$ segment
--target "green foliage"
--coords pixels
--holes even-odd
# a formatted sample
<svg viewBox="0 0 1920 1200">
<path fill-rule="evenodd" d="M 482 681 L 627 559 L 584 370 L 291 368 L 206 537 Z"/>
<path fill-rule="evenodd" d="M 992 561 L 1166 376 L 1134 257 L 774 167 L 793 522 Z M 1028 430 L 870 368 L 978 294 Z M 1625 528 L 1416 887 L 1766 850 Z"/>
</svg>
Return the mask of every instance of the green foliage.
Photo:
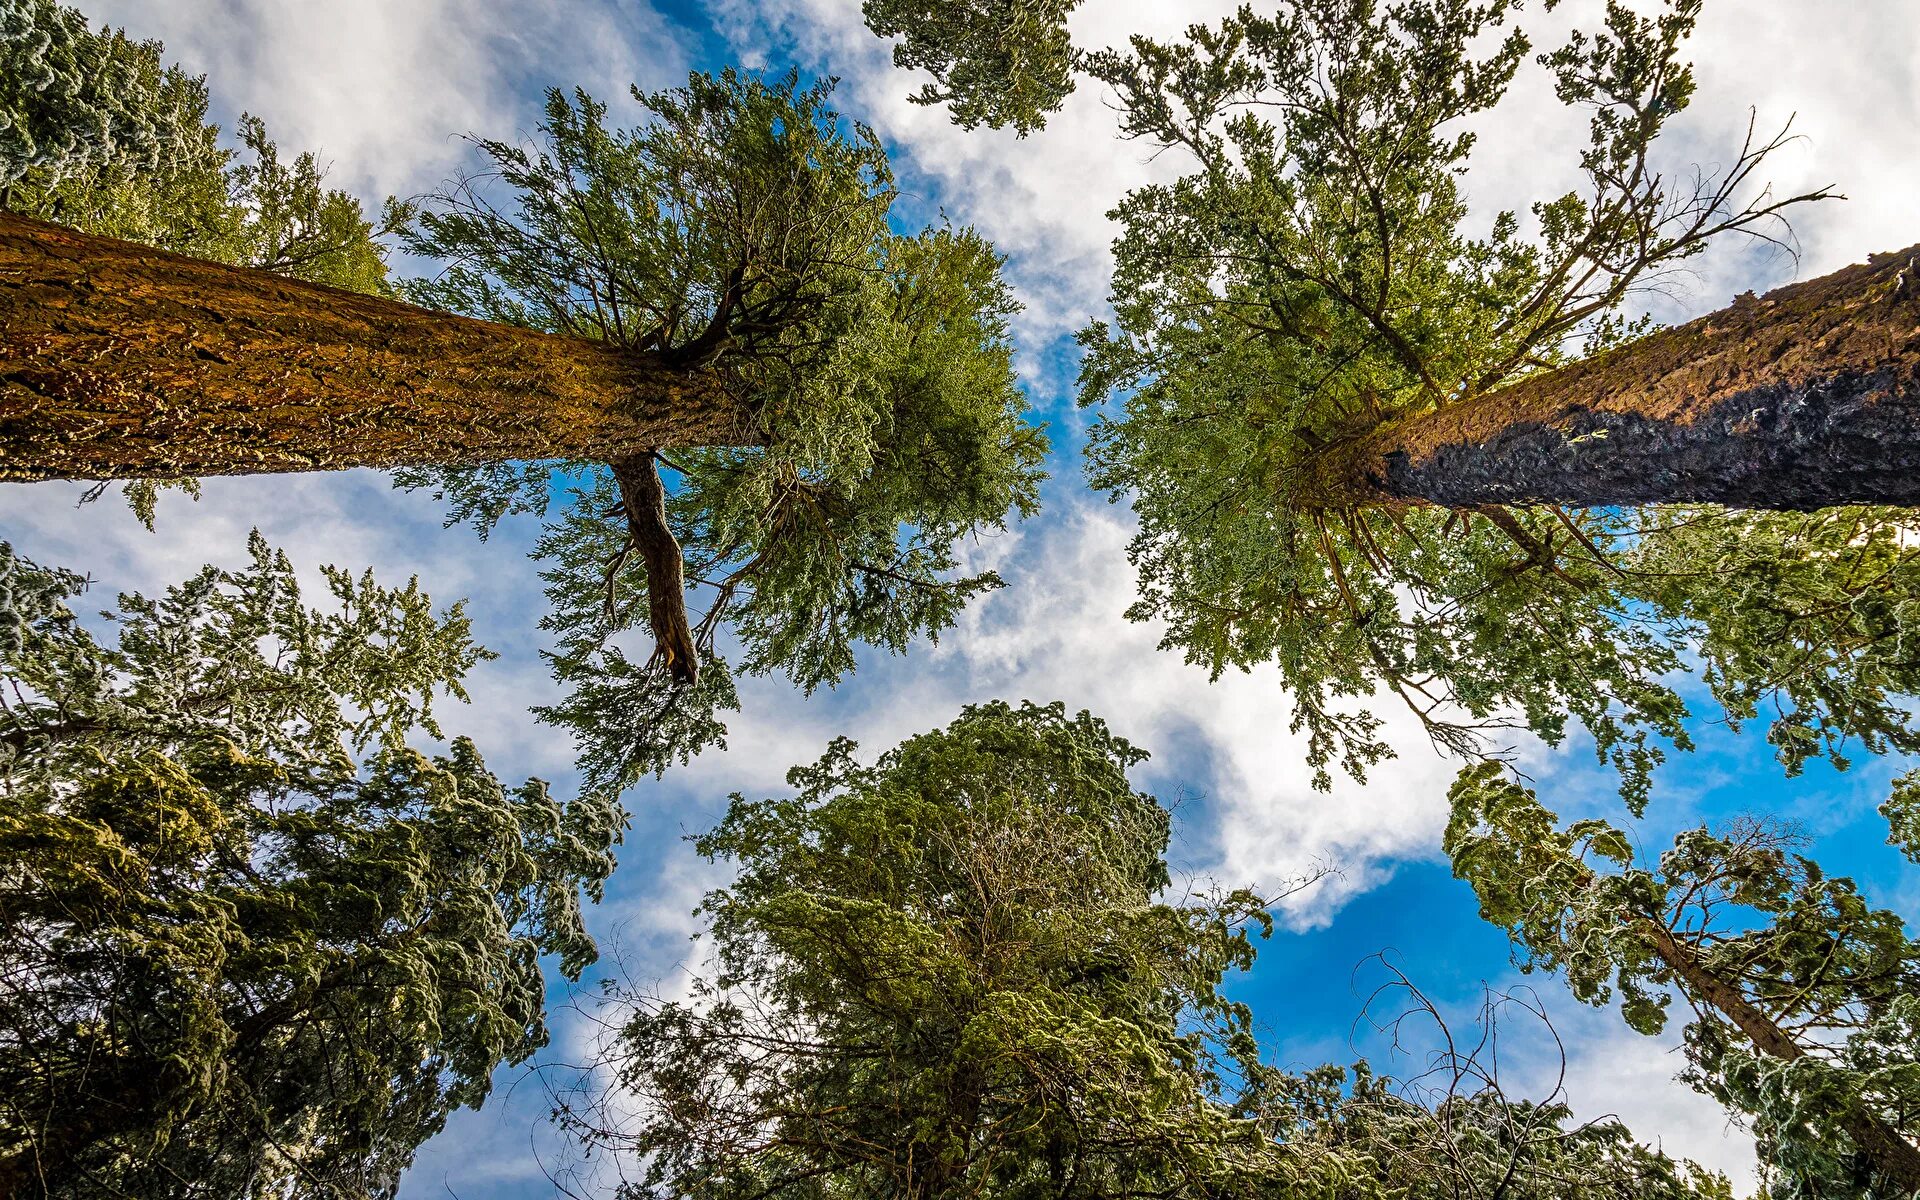
<svg viewBox="0 0 1920 1200">
<path fill-rule="evenodd" d="M 94 35 L 82 15 L 51 0 L 5 0 L 0 3 L 0 192 L 13 188 L 25 175 L 40 173 L 56 182 L 72 173 L 117 160 L 157 169 L 193 136 L 191 81 L 182 75 L 158 71 L 158 43 L 135 43 L 118 34 Z"/>
<path fill-rule="evenodd" d="M 636 1170 L 621 1195 L 855 1200 L 864 1197 L 1240 1198 L 1295 1196 L 1343 1200 L 1451 1200 L 1473 1194 L 1556 1200 L 1729 1200 L 1726 1181 L 1639 1145 L 1617 1121 L 1575 1124 L 1561 1096 L 1537 1105 L 1501 1093 L 1490 1020 L 1477 1052 L 1448 1032 L 1436 1009 L 1405 985 L 1442 1034 L 1421 1075 L 1407 1082 L 1330 1067 L 1293 1075 L 1262 1063 L 1246 1009 L 1220 995 L 1227 974 L 1249 967 L 1268 902 L 1245 891 L 1166 903 L 1169 813 L 1128 786 L 1125 772 L 1145 757 L 1088 714 L 998 702 L 968 707 L 948 728 L 911 738 L 865 767 L 842 738 L 816 763 L 789 773 L 794 796 L 752 802 L 736 794 L 723 822 L 695 842 L 702 855 L 738 865 L 737 879 L 704 899 L 715 969 L 679 1001 L 616 986 L 602 1011 L 610 1033 L 584 1104 L 563 1096 L 556 1113 L 596 1159 L 609 1151 Z"/>
<path fill-rule="evenodd" d="M 90 31 L 82 14 L 47 0 L 7 0 L 0 12 L 0 51 L 17 57 L 0 72 L 0 87 L 18 90 L 0 95 L 0 180 L 7 209 L 95 233 L 358 291 L 386 291 L 385 257 L 359 201 L 343 191 L 325 188 L 317 160 L 308 152 L 286 166 L 260 120 L 243 116 L 238 133 L 244 154 L 219 146 L 219 128 L 207 121 L 209 101 L 206 79 L 163 64 L 164 47 L 158 41 L 134 42 L 117 30 Z"/>
<path fill-rule="evenodd" d="M 1679 184 L 1652 162 L 1657 141 L 1694 92 L 1691 70 L 1678 56 L 1699 0 L 1670 0 L 1645 17 L 1609 2 L 1603 27 L 1538 58 L 1562 103 L 1589 111 L 1582 188 L 1485 220 L 1471 211 L 1460 180 L 1476 145 L 1470 127 L 1502 100 L 1531 48 L 1513 22 L 1519 0 L 1308 0 L 1265 18 L 1249 9 L 1168 45 L 1136 37 L 1130 52 L 1090 55 L 1086 68 L 1120 92 L 1127 131 L 1192 157 L 1193 173 L 1132 192 L 1118 208 L 1113 323 L 1084 330 L 1083 403 L 1122 393 L 1120 415 L 1096 423 L 1088 452 L 1091 482 L 1134 503 L 1141 529 L 1131 548 L 1142 590 L 1130 616 L 1167 622 L 1167 644 L 1214 671 L 1279 664 L 1323 786 L 1330 762 L 1357 776 L 1388 751 L 1364 698 L 1384 690 L 1405 701 L 1444 750 L 1474 754 L 1487 731 L 1515 721 L 1552 743 L 1583 726 L 1638 806 L 1665 743 L 1688 745 L 1673 674 L 1700 653 L 1714 698 L 1738 721 L 1775 697 L 1787 702 L 1772 734 L 1790 768 L 1854 735 L 1874 746 L 1914 743 L 1893 698 L 1912 688 L 1912 656 L 1851 635 L 1904 629 L 1914 615 L 1897 514 L 1856 510 L 1827 523 L 1789 515 L 1534 508 L 1463 513 L 1360 507 L 1322 475 L 1322 452 L 1395 418 L 1455 404 L 1636 334 L 1621 310 L 1637 286 L 1731 232 L 1767 238 L 1782 208 L 1809 197 L 1743 199 L 1774 142 L 1747 144 L 1726 171 Z M 1857 554 L 1873 560 L 1851 574 L 1826 569 Z"/>
<path fill-rule="evenodd" d="M 1906 772 L 1894 781 L 1888 801 L 1880 807 L 1880 814 L 1887 819 L 1890 829 L 1888 843 L 1897 846 L 1908 860 L 1920 864 L 1920 768 Z"/>
<path fill-rule="evenodd" d="M 1704 828 L 1684 832 L 1653 867 L 1641 866 L 1628 833 L 1598 820 L 1580 821 L 1561 831 L 1555 814 L 1491 763 L 1465 771 L 1454 787 L 1446 847 L 1457 875 L 1472 883 L 1486 919 L 1507 930 L 1524 956 L 1521 966 L 1564 971 L 1577 998 L 1601 1006 L 1619 994 L 1623 1018 L 1649 1035 L 1664 1029 L 1673 990 L 1687 998 L 1693 1015 L 1685 1030 L 1689 1082 L 1745 1119 L 1758 1141 L 1771 1194 L 1780 1197 L 1868 1197 L 1902 1185 L 1884 1179 L 1870 1141 L 1876 1128 L 1911 1141 L 1920 1128 L 1920 949 L 1894 912 L 1870 908 L 1850 878 L 1826 876 L 1817 863 L 1795 852 L 1800 839 L 1774 825 L 1745 819 L 1718 833 Z"/>
<path fill-rule="evenodd" d="M 902 237 L 886 225 L 894 194 L 885 156 L 871 132 L 827 108 L 829 87 L 726 73 L 638 99 L 651 118 L 637 129 L 608 129 L 603 103 L 551 92 L 539 147 L 478 141 L 513 203 L 496 208 L 476 178 L 425 201 L 407 240 L 412 251 L 448 261 L 440 276 L 408 285 L 409 298 L 457 312 L 603 340 L 680 365 L 717 371 L 754 412 L 762 445 L 680 451 L 659 461 L 679 477 L 668 498 L 668 522 L 684 551 L 701 679 L 689 688 L 674 681 L 661 657 L 635 662 L 615 639 L 647 619 L 647 580 L 605 465 L 566 463 L 400 473 L 403 485 L 435 487 L 458 518 L 486 528 L 512 513 L 544 514 L 562 479 L 575 479 L 568 505 L 548 524 L 537 554 L 547 565 L 556 675 L 573 690 L 543 715 L 577 734 L 591 783 L 617 789 L 722 739 L 720 712 L 736 705 L 732 673 L 783 673 L 809 691 L 850 671 L 856 643 L 902 650 L 916 636 L 946 629 L 969 598 L 1000 584 L 991 572 L 959 577 L 961 541 L 1033 511 L 1046 439 L 1027 423 L 1011 366 L 1006 324 L 1016 307 L 999 273 L 1001 259 L 973 231 L 940 228 Z"/>
<path fill-rule="evenodd" d="M 396 590 L 330 568 L 326 609 L 303 604 L 290 565 L 255 536 L 246 570 L 205 569 L 155 600 L 127 594 L 107 619 L 118 640 L 97 642 L 66 605 L 83 585 L 73 574 L 37 568 L 0 545 L 0 860 L 0 1090 L 0 1192 L 21 1197 L 390 1197 L 415 1148 L 458 1106 L 480 1104 L 496 1066 L 521 1060 L 546 1043 L 541 956 L 575 977 L 595 956 L 581 923 L 580 893 L 597 898 L 622 821 L 610 799 L 558 803 L 539 780 L 505 790 L 465 738 L 432 759 L 405 744 L 416 733 L 438 736 L 430 704 L 482 656 L 458 607 L 437 614 L 415 584 Z"/>
<path fill-rule="evenodd" d="M 1733 1200 L 1729 1181 L 1686 1160 L 1677 1161 L 1634 1140 L 1629 1130 L 1615 1119 L 1576 1123 L 1564 1098 L 1541 1103 L 1511 1100 L 1501 1092 L 1490 1063 L 1442 1053 L 1436 1056 L 1437 1069 L 1410 1084 L 1374 1074 L 1363 1062 L 1349 1072 L 1333 1065 L 1275 1078 L 1268 1100 L 1276 1115 L 1280 1138 L 1298 1164 L 1308 1167 L 1284 1194 L 1330 1200 L 1453 1200 L 1473 1196 L 1498 1196 L 1518 1200 Z"/>
<path fill-rule="evenodd" d="M 702 855 L 739 864 L 738 880 L 705 900 L 719 971 L 687 1003 L 616 994 L 624 1018 L 610 1062 L 622 1091 L 607 1098 L 631 1117 L 569 1108 L 576 1133 L 645 1158 L 634 1196 L 1119 1196 L 1171 1188 L 1170 1195 L 1254 1195 L 1273 1154 L 1251 1122 L 1215 1100 L 1227 1083 L 1214 1065 L 1253 1055 L 1247 1011 L 1217 993 L 1223 975 L 1250 963 L 1249 924 L 1266 925 L 1260 902 L 1244 893 L 1179 908 L 1152 899 L 1167 883 L 1168 814 L 1150 797 L 1130 791 L 1124 772 L 1145 756 L 1084 713 L 998 702 L 969 707 L 946 729 L 911 738 L 865 767 L 842 738 L 816 764 L 789 773 L 795 796 L 754 802 L 736 794 L 723 823 L 695 842 Z"/>
<path fill-rule="evenodd" d="M 909 98 L 916 104 L 949 104 L 955 123 L 965 128 L 1013 126 L 1021 137 L 1044 125 L 1047 114 L 1057 111 L 1073 87 L 1072 73 L 1076 57 L 1065 23 L 1081 0 L 864 0 L 863 11 L 868 28 L 882 38 L 901 37 L 893 49 L 894 66 L 931 72 L 935 80 Z"/>
</svg>

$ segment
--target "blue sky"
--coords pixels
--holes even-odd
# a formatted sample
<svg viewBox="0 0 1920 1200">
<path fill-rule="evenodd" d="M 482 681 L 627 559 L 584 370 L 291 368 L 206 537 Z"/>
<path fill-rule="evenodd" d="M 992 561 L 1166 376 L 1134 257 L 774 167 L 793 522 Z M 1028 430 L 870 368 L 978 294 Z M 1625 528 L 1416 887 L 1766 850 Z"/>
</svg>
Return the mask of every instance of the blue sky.
<svg viewBox="0 0 1920 1200">
<path fill-rule="evenodd" d="M 766 680 L 748 685 L 728 745 L 628 796 L 635 824 L 595 929 L 633 977 L 673 986 L 698 959 L 690 910 L 723 877 L 680 840 L 714 820 L 731 790 L 778 790 L 785 769 L 847 732 L 871 753 L 950 718 L 962 703 L 992 697 L 1058 700 L 1094 710 L 1155 755 L 1136 780 L 1179 807 L 1173 863 L 1188 878 L 1270 887 L 1319 862 L 1338 872 L 1283 906 L 1281 927 L 1235 992 L 1254 1006 L 1277 1061 L 1304 1066 L 1375 1047 L 1355 1021 L 1383 950 L 1450 1012 L 1468 1018 L 1483 988 L 1517 983 L 1502 936 L 1482 924 L 1438 853 L 1446 784 L 1453 773 L 1384 705 L 1402 755 L 1376 770 L 1369 786 L 1311 790 L 1277 679 L 1267 670 L 1214 682 L 1155 647 L 1157 629 L 1127 623 L 1129 512 L 1085 491 L 1077 464 L 1084 418 L 1070 403 L 1073 329 L 1104 311 L 1108 209 L 1130 185 L 1178 173 L 1180 162 L 1115 140 L 1107 98 L 1083 88 L 1048 130 L 1030 139 L 962 130 L 902 99 L 914 86 L 859 24 L 857 0 L 720 0 L 710 5 L 610 0 L 82 0 L 88 14 L 164 40 L 172 56 L 209 76 L 219 116 L 262 115 L 287 151 L 312 147 L 366 200 L 430 189 L 466 160 L 462 132 L 501 136 L 530 129 L 541 88 L 580 84 L 611 99 L 729 62 L 840 75 L 842 111 L 872 123 L 893 152 L 909 212 L 975 224 L 1010 257 L 1009 274 L 1029 307 L 1015 328 L 1027 389 L 1054 432 L 1057 454 L 1042 516 L 970 551 L 1010 580 L 940 641 L 897 659 L 867 654 L 853 679 L 811 700 Z M 77 487 L 9 488 L 0 533 L 35 558 L 88 569 L 108 588 L 156 588 L 207 561 L 236 562 L 254 524 L 309 572 L 323 561 L 421 580 L 438 599 L 469 598 L 479 638 L 502 655 L 476 672 L 471 707 L 446 714 L 448 731 L 474 735 L 502 778 L 536 774 L 569 786 L 571 747 L 525 713 L 554 694 L 538 659 L 539 582 L 524 555 L 536 531 L 524 520 L 482 545 L 462 530 L 445 531 L 429 498 L 395 492 L 376 474 L 212 481 L 199 504 L 167 497 L 154 535 L 110 502 L 76 510 Z M 1781 154 L 1772 176 L 1783 193 L 1831 183 L 1852 198 L 1801 215 L 1802 262 L 1733 250 L 1711 256 L 1660 305 L 1669 319 L 1914 241 L 1912 129 L 1920 112 L 1920 10 L 1907 1 L 1711 0 L 1694 48 L 1702 91 L 1668 149 L 1674 167 L 1724 161 L 1755 105 L 1763 127 L 1793 115 L 1804 138 Z M 1780 812 L 1804 824 L 1830 868 L 1855 874 L 1877 902 L 1920 915 L 1920 877 L 1887 848 L 1875 809 L 1897 764 L 1867 761 L 1845 776 L 1820 766 L 1784 781 L 1760 734 L 1701 728 L 1702 750 L 1664 769 L 1642 836 L 1653 847 L 1685 825 L 1744 812 Z M 1631 1035 L 1612 1014 L 1580 1009 L 1551 978 L 1531 980 L 1567 1044 L 1569 1088 L 1582 1115 L 1621 1114 L 1643 1137 L 1741 1174 L 1751 1151 L 1715 1108 L 1674 1081 L 1673 1041 Z M 565 1151 L 540 1124 L 548 1104 L 539 1079 L 508 1069 L 485 1110 L 461 1114 L 420 1155 L 402 1195 L 499 1200 L 550 1196 Z M 1566 123 L 1535 81 L 1489 121 L 1469 190 L 1483 213 L 1565 189 L 1575 165 Z M 1231 6 L 1214 1 L 1088 0 L 1074 27 L 1083 44 L 1116 44 L 1133 30 L 1165 34 Z M 1609 780 L 1582 746 L 1517 748 L 1560 810 L 1614 813 Z M 1509 1078 L 1537 1094 L 1553 1082 L 1540 1039 L 1516 1037 Z M 580 1052 L 586 1034 L 557 989 L 555 1062 Z M 1568 2 L 1552 18 L 1556 28 L 1593 6 Z"/>
</svg>

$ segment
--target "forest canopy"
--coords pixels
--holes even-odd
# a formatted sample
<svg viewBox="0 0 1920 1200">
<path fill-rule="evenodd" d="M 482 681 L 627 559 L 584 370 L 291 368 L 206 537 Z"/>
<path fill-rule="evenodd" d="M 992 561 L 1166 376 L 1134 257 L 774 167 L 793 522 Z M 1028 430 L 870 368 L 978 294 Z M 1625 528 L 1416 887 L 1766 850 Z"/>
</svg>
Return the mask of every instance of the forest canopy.
<svg viewBox="0 0 1920 1200">
<path fill-rule="evenodd" d="M 1920 18 L 1887 0 L 1844 13 L 1680 0 L 1270 0 L 1190 24 L 1069 0 L 891 0 L 718 9 L 703 33 L 667 13 L 597 1 L 305 12 L 244 0 L 189 31 L 161 4 L 118 31 L 54 0 L 0 0 L 0 656 L 0 1196 L 406 1200 L 429 1193 L 707 1200 L 1462 1200 L 1881 1200 L 1920 1196 L 1920 966 L 1911 872 L 1919 858 L 1920 252 L 1908 231 L 1834 221 L 1839 192 L 1906 195 L 1874 97 L 1905 84 L 1848 40 L 1920 38 Z M 283 153 L 257 113 L 399 156 L 336 164 L 323 144 Z M 1859 82 L 1800 119 L 1782 110 L 1796 70 Z M 425 189 L 377 205 L 339 179 Z M 157 515 L 158 490 L 232 476 Z M 1752 56 L 1777 24 L 1800 42 L 1773 63 Z M 143 528 L 92 501 L 121 483 Z M 613 95 L 603 51 L 646 78 Z"/>
</svg>

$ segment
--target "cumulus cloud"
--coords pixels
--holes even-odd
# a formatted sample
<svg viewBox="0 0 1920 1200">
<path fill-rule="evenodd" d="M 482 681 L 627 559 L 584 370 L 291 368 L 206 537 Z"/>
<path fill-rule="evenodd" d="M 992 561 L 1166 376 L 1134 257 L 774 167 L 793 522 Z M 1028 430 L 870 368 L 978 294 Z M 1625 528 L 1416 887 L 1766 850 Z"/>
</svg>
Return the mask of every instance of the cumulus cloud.
<svg viewBox="0 0 1920 1200">
<path fill-rule="evenodd" d="M 648 4 L 597 0 L 330 0 L 324 3 L 289 3 L 282 0 L 83 0 L 82 9 L 91 17 L 165 43 L 169 59 L 207 76 L 215 106 L 227 120 L 242 110 L 260 116 L 286 152 L 310 149 L 332 166 L 331 182 L 376 203 L 386 194 L 410 195 L 433 188 L 467 158 L 464 133 L 510 138 L 531 129 L 541 88 L 583 86 L 603 97 L 622 98 L 632 82 L 653 89 L 683 80 L 690 60 L 685 33 Z"/>
</svg>

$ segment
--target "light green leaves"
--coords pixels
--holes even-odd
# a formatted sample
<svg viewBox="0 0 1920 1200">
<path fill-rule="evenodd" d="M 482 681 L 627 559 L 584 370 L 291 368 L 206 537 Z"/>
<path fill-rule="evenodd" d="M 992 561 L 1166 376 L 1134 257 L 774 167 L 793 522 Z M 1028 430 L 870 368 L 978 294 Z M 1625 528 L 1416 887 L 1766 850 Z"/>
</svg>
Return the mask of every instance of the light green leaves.
<svg viewBox="0 0 1920 1200">
<path fill-rule="evenodd" d="M 903 38 L 893 49 L 894 66 L 931 72 L 935 79 L 910 97 L 917 104 L 948 104 L 956 124 L 971 129 L 983 124 L 996 128 L 1012 125 L 1022 137 L 1040 127 L 1072 90 L 1076 54 L 1068 36 L 1067 19 L 1081 0 L 864 0 L 863 11 L 868 26 L 877 36 Z"/>
<path fill-rule="evenodd" d="M 807 691 L 845 676 L 863 643 L 896 651 L 949 626 L 967 601 L 999 584 L 991 574 L 959 575 L 963 542 L 1034 510 L 1046 439 L 1028 423 L 1011 367 L 1007 323 L 1016 307 L 1000 275 L 1001 258 L 971 230 L 940 227 L 903 237 L 886 224 L 894 193 L 885 156 L 871 132 L 828 108 L 830 86 L 726 72 L 639 99 L 650 119 L 637 129 L 609 129 L 602 103 L 552 92 L 538 148 L 479 141 L 512 199 L 499 206 L 477 178 L 459 183 L 423 204 L 408 245 L 450 264 L 437 278 L 408 286 L 414 299 L 474 315 L 606 340 L 686 368 L 716 372 L 756 416 L 752 444 L 666 451 L 668 521 L 684 552 L 699 682 L 679 685 L 659 660 L 635 661 L 618 638 L 647 620 L 647 577 L 631 544 L 609 471 L 594 464 L 562 464 L 580 484 L 542 538 L 557 674 L 571 694 L 542 715 L 576 732 L 590 780 L 616 790 L 720 740 L 721 712 L 736 705 L 732 673 L 785 674 Z M 545 513 L 556 486 L 550 463 L 466 471 L 402 472 L 403 485 L 438 487 L 458 517 L 485 527 L 511 512 Z"/>
</svg>

